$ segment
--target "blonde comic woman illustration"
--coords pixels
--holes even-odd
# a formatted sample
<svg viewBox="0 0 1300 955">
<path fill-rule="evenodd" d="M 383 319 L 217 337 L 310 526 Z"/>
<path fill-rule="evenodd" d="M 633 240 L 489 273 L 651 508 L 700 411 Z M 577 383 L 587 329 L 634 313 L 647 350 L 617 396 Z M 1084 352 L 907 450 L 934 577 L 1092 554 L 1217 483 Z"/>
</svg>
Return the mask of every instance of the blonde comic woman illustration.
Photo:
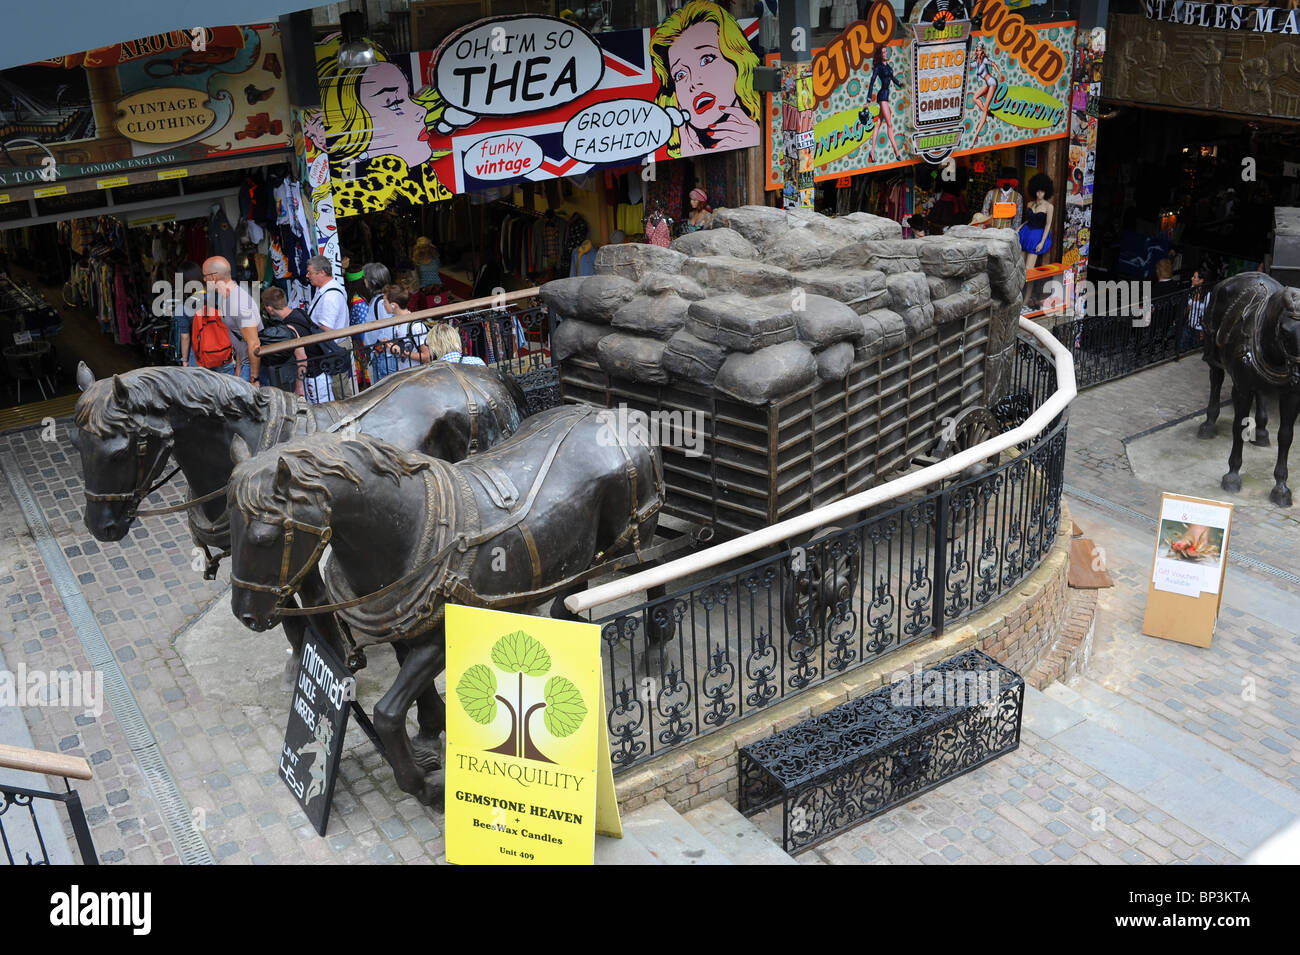
<svg viewBox="0 0 1300 955">
<path fill-rule="evenodd" d="M 430 164 L 448 153 L 431 149 L 431 126 L 442 113 L 443 101 L 433 89 L 412 97 L 407 76 L 376 49 L 380 62 L 363 69 L 342 69 L 338 63 L 338 37 L 316 46 L 317 71 L 332 168 L 337 216 L 383 210 L 399 199 L 419 204 L 451 197 Z"/>
<path fill-rule="evenodd" d="M 650 44 L 653 66 L 661 88 L 655 100 L 662 108 L 677 107 L 686 112 L 687 122 L 674 130 L 667 147 L 670 157 L 698 155 L 717 149 L 725 150 L 759 145 L 761 98 L 753 89 L 753 76 L 759 61 L 736 20 L 716 4 L 702 0 L 691 0 L 666 19 L 654 32 Z"/>
</svg>

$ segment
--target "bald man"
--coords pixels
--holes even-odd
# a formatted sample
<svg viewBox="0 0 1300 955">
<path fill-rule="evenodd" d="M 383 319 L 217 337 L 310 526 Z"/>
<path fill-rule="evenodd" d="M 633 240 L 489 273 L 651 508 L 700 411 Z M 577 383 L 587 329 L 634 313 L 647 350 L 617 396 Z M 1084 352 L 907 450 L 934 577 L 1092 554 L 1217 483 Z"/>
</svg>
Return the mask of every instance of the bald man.
<svg viewBox="0 0 1300 955">
<path fill-rule="evenodd" d="M 223 256 L 208 258 L 202 265 L 203 279 L 208 289 L 216 294 L 218 310 L 229 332 L 236 359 L 236 374 L 255 385 L 261 384 L 260 358 L 254 352 L 260 345 L 259 332 L 262 327 L 260 309 L 246 290 L 233 280 L 230 263 Z"/>
</svg>

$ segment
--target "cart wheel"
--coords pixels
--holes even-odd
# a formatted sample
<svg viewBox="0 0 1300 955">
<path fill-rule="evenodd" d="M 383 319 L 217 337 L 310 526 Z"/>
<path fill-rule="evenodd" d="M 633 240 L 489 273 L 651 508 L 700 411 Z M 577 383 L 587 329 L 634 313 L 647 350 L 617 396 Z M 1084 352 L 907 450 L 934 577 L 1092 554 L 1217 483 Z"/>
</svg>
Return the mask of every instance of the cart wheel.
<svg viewBox="0 0 1300 955">
<path fill-rule="evenodd" d="M 933 455 L 936 459 L 947 458 L 982 443 L 1001 432 L 1001 427 L 996 417 L 984 406 L 976 406 L 961 410 L 954 419 L 946 423 L 934 448 Z M 1000 455 L 995 454 L 963 470 L 961 476 L 963 480 L 977 477 L 995 468 L 998 464 Z"/>
<path fill-rule="evenodd" d="M 835 555 L 829 554 L 830 545 L 818 546 L 844 532 L 841 528 L 832 526 L 819 529 L 802 549 L 802 560 L 798 551 L 793 559 L 799 566 L 793 567 L 787 575 L 783 587 L 783 608 L 787 631 L 793 633 L 800 631 L 796 639 L 804 643 L 813 643 L 820 639 L 829 609 L 838 602 L 850 599 L 856 587 L 860 564 L 858 555 L 847 550 Z"/>
</svg>

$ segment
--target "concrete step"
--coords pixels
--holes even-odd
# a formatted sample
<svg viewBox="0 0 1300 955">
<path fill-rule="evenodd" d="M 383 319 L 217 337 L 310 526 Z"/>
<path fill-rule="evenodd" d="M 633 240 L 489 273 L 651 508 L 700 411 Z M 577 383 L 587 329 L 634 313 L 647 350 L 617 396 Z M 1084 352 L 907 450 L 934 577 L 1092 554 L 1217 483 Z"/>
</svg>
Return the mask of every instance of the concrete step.
<svg viewBox="0 0 1300 955">
<path fill-rule="evenodd" d="M 1085 677 L 1068 687 L 1055 683 L 1041 693 L 1027 692 L 1025 725 L 1078 759 L 1237 855 L 1246 855 L 1300 815 L 1300 794 L 1162 717 Z"/>
<path fill-rule="evenodd" d="M 725 800 L 718 799 L 687 812 L 684 818 L 738 865 L 799 865 L 796 861 L 785 852 L 751 821 Z"/>
<path fill-rule="evenodd" d="M 596 839 L 595 862 L 599 865 L 798 865 L 796 861 L 780 849 L 767 835 L 724 800 L 719 799 L 681 815 L 663 800 L 658 800 L 630 813 L 623 818 L 624 838 L 620 840 L 601 836 Z"/>
<path fill-rule="evenodd" d="M 623 817 L 624 840 L 597 837 L 597 864 L 716 865 L 732 865 L 732 860 L 664 800 L 657 800 Z M 630 844 L 626 846 L 608 846 L 621 841 Z M 619 861 L 611 861 L 617 856 Z"/>
</svg>

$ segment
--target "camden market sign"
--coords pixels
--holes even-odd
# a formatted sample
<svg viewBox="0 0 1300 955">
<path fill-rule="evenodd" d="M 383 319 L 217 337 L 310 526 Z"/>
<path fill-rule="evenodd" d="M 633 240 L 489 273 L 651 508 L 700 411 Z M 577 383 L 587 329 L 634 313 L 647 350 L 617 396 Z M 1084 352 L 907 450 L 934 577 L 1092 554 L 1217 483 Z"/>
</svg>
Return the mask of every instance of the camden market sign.
<svg viewBox="0 0 1300 955">
<path fill-rule="evenodd" d="M 1300 34 L 1300 9 L 1285 10 L 1273 7 L 1251 7 L 1227 3 L 1197 3 L 1180 0 L 1144 0 L 1144 11 L 1147 19 L 1189 25 L 1258 33 Z"/>
</svg>

